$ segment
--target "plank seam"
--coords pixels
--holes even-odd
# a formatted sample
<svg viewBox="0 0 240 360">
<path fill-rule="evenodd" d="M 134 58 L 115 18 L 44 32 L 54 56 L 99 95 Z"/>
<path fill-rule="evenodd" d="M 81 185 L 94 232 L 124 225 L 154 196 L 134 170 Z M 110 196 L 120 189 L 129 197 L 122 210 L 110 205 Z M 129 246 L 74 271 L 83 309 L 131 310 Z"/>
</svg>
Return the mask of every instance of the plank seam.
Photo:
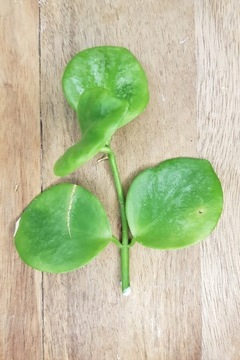
<svg viewBox="0 0 240 360">
<path fill-rule="evenodd" d="M 39 104 L 40 126 L 40 142 L 41 146 L 40 151 L 40 181 L 41 193 L 43 190 L 43 132 L 42 111 L 42 98 L 41 85 L 42 87 L 41 76 L 42 72 L 41 65 L 41 5 L 39 2 L 39 13 L 38 40 L 38 44 L 39 66 Z M 41 284 L 41 310 L 42 342 L 42 360 L 45 360 L 44 337 L 45 335 L 44 322 L 44 275 L 42 271 Z"/>
</svg>

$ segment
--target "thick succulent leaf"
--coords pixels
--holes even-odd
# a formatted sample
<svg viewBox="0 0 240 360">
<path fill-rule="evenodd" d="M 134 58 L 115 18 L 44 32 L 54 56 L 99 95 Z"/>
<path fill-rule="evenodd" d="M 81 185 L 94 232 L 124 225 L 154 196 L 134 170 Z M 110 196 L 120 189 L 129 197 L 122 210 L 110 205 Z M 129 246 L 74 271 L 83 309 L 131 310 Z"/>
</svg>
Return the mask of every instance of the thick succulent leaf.
<svg viewBox="0 0 240 360">
<path fill-rule="evenodd" d="M 195 243 L 207 237 L 212 231 L 218 222 L 222 209 L 223 198 L 221 184 L 210 163 L 206 160 L 190 158 L 177 158 L 162 162 L 158 166 L 145 170 L 136 177 L 130 187 L 126 201 L 126 211 L 130 229 L 136 241 L 148 247 L 162 249 L 173 249 L 187 246 Z"/>
<path fill-rule="evenodd" d="M 103 88 L 95 88 L 90 90 L 86 90 L 80 98 L 78 104 L 77 113 L 80 125 L 81 131 L 83 136 L 88 134 L 90 132 L 94 131 L 100 136 L 105 136 L 106 129 L 101 128 L 105 125 L 107 127 L 114 127 L 115 131 L 122 119 L 125 115 L 128 109 L 129 105 L 127 101 L 123 99 L 119 99 L 114 96 L 110 91 Z"/>
<path fill-rule="evenodd" d="M 17 231 L 15 235 L 15 245 L 20 256 L 25 263 L 38 270 L 55 273 L 59 273 L 71 271 L 84 265 L 90 261 L 108 245 L 112 237 L 110 225 L 107 217 L 102 205 L 94 195 L 79 186 L 65 183 L 51 187 L 35 198 L 24 211 L 20 219 Z"/>
<path fill-rule="evenodd" d="M 119 125 L 126 113 L 128 108 L 128 102 L 114 97 L 109 91 L 102 88 L 95 88 L 97 89 L 88 90 L 80 97 L 78 111 L 78 116 L 82 133 L 82 137 L 80 141 L 68 149 L 56 163 L 54 169 L 54 173 L 59 176 L 65 176 L 76 170 L 76 169 L 96 155 L 110 140 L 112 135 L 117 129 Z"/>
<path fill-rule="evenodd" d="M 63 85 L 63 89 L 67 100 L 71 107 L 76 111 L 79 103 L 80 96 L 84 91 L 98 87 L 105 88 L 112 92 L 114 96 L 120 99 L 124 99 L 128 101 L 129 107 L 119 127 L 124 125 L 139 115 L 145 108 L 149 99 L 147 79 L 144 70 L 138 61 L 129 50 L 121 47 L 105 46 L 87 49 L 82 51 L 72 58 L 65 69 L 62 81 Z"/>
</svg>

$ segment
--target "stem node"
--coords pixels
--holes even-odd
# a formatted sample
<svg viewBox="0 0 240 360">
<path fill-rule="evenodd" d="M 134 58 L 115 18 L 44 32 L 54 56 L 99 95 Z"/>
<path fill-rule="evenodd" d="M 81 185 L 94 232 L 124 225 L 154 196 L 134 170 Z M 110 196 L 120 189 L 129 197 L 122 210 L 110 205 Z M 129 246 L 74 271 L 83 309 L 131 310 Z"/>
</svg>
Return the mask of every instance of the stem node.
<svg viewBox="0 0 240 360">
<path fill-rule="evenodd" d="M 104 152 L 108 155 L 109 162 L 112 173 L 115 186 L 118 199 L 121 219 L 122 227 L 122 244 L 120 252 L 121 256 L 121 267 L 122 287 L 122 291 L 125 296 L 129 295 L 130 293 L 129 267 L 129 255 L 128 232 L 128 225 L 125 210 L 125 202 L 122 185 L 121 183 L 118 169 L 115 156 L 110 146 L 106 145 L 102 150 Z"/>
</svg>

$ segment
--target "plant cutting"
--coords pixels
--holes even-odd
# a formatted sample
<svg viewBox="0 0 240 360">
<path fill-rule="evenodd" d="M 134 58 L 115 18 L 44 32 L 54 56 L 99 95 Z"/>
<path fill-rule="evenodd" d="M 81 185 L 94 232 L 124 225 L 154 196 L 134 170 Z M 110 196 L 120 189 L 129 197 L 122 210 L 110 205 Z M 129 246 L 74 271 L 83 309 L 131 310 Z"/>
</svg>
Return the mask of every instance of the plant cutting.
<svg viewBox="0 0 240 360">
<path fill-rule="evenodd" d="M 111 138 L 119 128 L 126 125 L 145 110 L 149 98 L 147 78 L 141 65 L 131 52 L 122 47 L 105 46 L 88 49 L 80 52 L 71 59 L 64 72 L 62 81 L 64 93 L 68 103 L 76 113 L 81 135 L 80 140 L 66 151 L 55 164 L 54 171 L 56 175 L 61 177 L 71 174 L 100 152 L 107 156 L 112 174 L 118 199 L 121 219 L 121 239 L 117 239 L 112 233 L 109 221 L 101 202 L 91 193 L 78 185 L 63 183 L 50 187 L 35 198 L 26 208 L 18 222 L 15 234 L 15 246 L 20 256 L 25 263 L 38 270 L 54 273 L 62 273 L 75 270 L 85 265 L 95 258 L 108 244 L 112 243 L 119 247 L 121 256 L 122 293 L 126 295 L 130 294 L 129 265 L 129 251 L 136 242 L 153 249 L 168 250 L 182 248 L 195 244 L 204 239 L 213 231 L 221 215 L 223 202 L 223 196 L 220 181 L 208 160 L 193 158 L 176 158 L 167 160 L 154 167 L 148 168 L 136 176 L 125 197 L 115 157 L 111 144 Z"/>
</svg>

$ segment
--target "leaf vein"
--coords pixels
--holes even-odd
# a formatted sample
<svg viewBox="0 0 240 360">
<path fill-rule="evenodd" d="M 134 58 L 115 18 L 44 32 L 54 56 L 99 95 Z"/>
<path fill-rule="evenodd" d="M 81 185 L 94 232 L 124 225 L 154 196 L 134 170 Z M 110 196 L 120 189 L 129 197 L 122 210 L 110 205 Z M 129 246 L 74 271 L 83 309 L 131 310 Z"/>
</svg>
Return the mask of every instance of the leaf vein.
<svg viewBox="0 0 240 360">
<path fill-rule="evenodd" d="M 71 237 L 70 221 L 70 218 L 72 207 L 74 195 L 77 187 L 77 185 L 74 185 L 71 193 L 68 209 L 67 214 L 67 224 L 68 232 L 71 239 L 72 235 Z"/>
</svg>

